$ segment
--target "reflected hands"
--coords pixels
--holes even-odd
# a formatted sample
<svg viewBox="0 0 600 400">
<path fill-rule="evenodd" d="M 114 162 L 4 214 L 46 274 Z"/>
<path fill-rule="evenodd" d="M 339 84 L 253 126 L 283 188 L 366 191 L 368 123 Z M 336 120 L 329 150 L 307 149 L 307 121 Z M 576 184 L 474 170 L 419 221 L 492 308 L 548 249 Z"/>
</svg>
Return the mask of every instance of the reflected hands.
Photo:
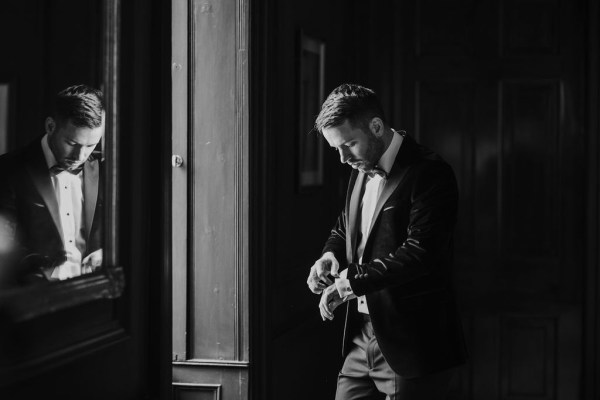
<svg viewBox="0 0 600 400">
<path fill-rule="evenodd" d="M 311 268 L 307 282 L 308 287 L 313 293 L 318 294 L 322 292 L 328 286 L 333 284 L 333 281 L 327 276 L 330 274 L 335 278 L 339 277 L 338 271 L 339 269 L 339 263 L 332 252 L 325 252 L 314 264 Z"/>
<path fill-rule="evenodd" d="M 338 306 L 344 302 L 344 299 L 341 298 L 335 284 L 333 284 L 325 289 L 322 294 L 319 304 L 319 308 L 322 319 L 325 321 L 325 319 L 332 320 L 334 317 L 333 312 Z"/>
<path fill-rule="evenodd" d="M 85 274 L 94 272 L 99 269 L 102 265 L 103 261 L 103 249 L 99 249 L 89 254 L 82 260 L 81 269 L 81 274 Z"/>
</svg>

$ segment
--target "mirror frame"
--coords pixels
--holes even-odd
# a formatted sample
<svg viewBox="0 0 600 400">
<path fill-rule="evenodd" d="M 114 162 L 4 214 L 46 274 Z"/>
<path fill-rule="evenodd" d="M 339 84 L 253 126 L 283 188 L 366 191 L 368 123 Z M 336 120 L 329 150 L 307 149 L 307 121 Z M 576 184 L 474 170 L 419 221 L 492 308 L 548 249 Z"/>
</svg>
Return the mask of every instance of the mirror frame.
<svg viewBox="0 0 600 400">
<path fill-rule="evenodd" d="M 104 254 L 103 267 L 97 272 L 80 276 L 67 281 L 55 282 L 29 287 L 4 290 L 0 295 L 0 304 L 5 309 L 11 310 L 14 322 L 21 322 L 100 299 L 115 299 L 123 293 L 125 282 L 123 270 L 119 265 L 118 248 L 118 207 L 119 199 L 118 186 L 119 182 L 118 169 L 119 163 L 118 150 L 119 114 L 118 116 L 119 80 L 120 21 L 121 0 L 102 0 L 102 88 L 104 95 L 106 115 L 106 125 L 104 138 L 105 170 L 104 188 L 105 192 L 104 223 Z"/>
</svg>

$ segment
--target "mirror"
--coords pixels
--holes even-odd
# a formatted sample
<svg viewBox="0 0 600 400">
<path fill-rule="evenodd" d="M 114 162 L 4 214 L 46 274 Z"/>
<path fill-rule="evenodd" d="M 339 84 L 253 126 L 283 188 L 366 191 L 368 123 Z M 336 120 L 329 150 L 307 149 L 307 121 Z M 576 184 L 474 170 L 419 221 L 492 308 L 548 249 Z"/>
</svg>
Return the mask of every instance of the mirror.
<svg viewBox="0 0 600 400">
<path fill-rule="evenodd" d="M 0 46 L 3 54 L 0 75 L 0 184 L 0 311 L 11 316 L 12 321 L 23 321 L 97 299 L 118 297 L 123 291 L 124 279 L 117 257 L 117 213 L 118 121 L 117 117 L 119 0 L 93 0 L 82 2 L 75 0 L 2 1 L 0 16 Z"/>
</svg>

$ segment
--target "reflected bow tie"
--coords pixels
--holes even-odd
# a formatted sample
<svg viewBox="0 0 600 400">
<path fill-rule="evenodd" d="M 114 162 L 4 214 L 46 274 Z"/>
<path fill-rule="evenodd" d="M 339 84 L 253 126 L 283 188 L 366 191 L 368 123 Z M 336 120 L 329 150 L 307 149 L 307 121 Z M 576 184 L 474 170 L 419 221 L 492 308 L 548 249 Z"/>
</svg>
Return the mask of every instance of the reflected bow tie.
<svg viewBox="0 0 600 400">
<path fill-rule="evenodd" d="M 79 174 L 82 170 L 83 168 L 83 164 L 77 168 L 75 169 L 70 169 L 58 164 L 56 164 L 50 168 L 50 172 L 56 175 L 64 171 L 66 171 L 74 175 L 75 175 Z"/>
<path fill-rule="evenodd" d="M 373 177 L 376 175 L 378 175 L 384 179 L 387 179 L 388 175 L 388 173 L 384 170 L 378 166 L 375 166 L 368 174 L 368 176 L 372 178 Z"/>
</svg>

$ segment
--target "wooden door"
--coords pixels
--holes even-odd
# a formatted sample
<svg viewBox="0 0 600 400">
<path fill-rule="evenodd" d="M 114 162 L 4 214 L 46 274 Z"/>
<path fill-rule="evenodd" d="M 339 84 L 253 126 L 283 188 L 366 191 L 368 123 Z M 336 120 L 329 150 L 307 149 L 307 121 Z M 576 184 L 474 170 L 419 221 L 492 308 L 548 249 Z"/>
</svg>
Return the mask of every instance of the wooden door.
<svg viewBox="0 0 600 400">
<path fill-rule="evenodd" d="M 248 399 L 249 342 L 248 303 L 248 66 L 246 46 L 248 35 L 248 2 L 243 0 L 228 0 L 216 2 L 190 1 L 172 1 L 172 149 L 174 154 L 172 177 L 172 235 L 173 399 Z"/>
<path fill-rule="evenodd" d="M 584 65 L 585 18 L 582 2 L 565 0 L 409 0 L 397 4 L 396 61 L 400 78 L 396 89 L 400 96 L 399 127 L 414 133 L 419 141 L 439 152 L 453 166 L 459 182 L 461 197 L 459 223 L 457 228 L 455 272 L 471 359 L 453 390 L 453 398 L 486 399 L 577 399 L 581 393 L 583 282 L 585 263 L 585 200 Z"/>
</svg>

